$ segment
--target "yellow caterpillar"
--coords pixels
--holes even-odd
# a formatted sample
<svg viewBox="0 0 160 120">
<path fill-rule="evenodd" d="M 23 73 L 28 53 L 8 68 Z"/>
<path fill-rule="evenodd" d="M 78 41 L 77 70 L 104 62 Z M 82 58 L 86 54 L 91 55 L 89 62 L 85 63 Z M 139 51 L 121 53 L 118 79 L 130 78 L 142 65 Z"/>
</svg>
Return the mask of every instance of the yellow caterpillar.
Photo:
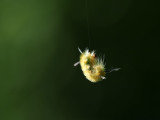
<svg viewBox="0 0 160 120">
<path fill-rule="evenodd" d="M 107 78 L 105 77 L 106 75 L 104 62 L 105 61 L 101 59 L 96 57 L 96 55 L 94 51 L 90 52 L 89 51 L 87 48 L 83 53 L 78 47 L 79 52 L 81 53 L 80 57 L 80 61 L 74 64 L 74 66 L 77 66 L 79 63 L 81 66 L 81 70 L 82 68 L 83 73 L 89 81 L 94 82 L 94 83 L 100 81 Z M 121 68 L 114 68 L 116 69 L 112 69 L 108 72 L 106 73 L 109 73 L 113 71 L 117 71 Z"/>
<path fill-rule="evenodd" d="M 89 51 L 87 48 L 83 53 L 78 47 L 78 51 L 79 50 L 81 54 L 80 57 L 80 61 L 74 64 L 74 66 L 77 66 L 79 63 L 81 66 L 81 70 L 82 68 L 83 73 L 86 77 L 86 78 L 92 82 L 97 82 L 103 80 L 101 79 L 105 79 L 105 75 L 106 75 L 105 71 L 105 67 L 104 62 L 102 59 L 97 58 L 94 51 L 90 52 Z"/>
</svg>

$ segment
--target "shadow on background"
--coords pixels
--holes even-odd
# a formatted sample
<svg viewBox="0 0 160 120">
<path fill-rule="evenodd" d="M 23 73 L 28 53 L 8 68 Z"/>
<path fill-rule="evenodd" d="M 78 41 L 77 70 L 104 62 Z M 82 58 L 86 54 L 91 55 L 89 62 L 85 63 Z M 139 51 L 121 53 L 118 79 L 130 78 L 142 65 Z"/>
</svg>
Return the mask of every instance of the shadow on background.
<svg viewBox="0 0 160 120">
<path fill-rule="evenodd" d="M 141 120 L 145 119 L 152 120 L 160 119 L 159 108 L 159 82 L 158 78 L 159 70 L 158 65 L 159 61 L 158 52 L 159 44 L 158 40 L 160 39 L 159 30 L 160 12 L 158 3 L 156 1 L 120 0 L 104 0 L 98 1 L 92 0 L 88 0 L 88 12 L 90 31 L 90 50 L 96 50 L 97 54 L 106 55 L 106 68 L 115 67 L 122 67 L 120 71 L 111 73 L 107 75 L 107 79 L 101 82 L 94 84 L 85 79 L 79 66 L 73 68 L 73 64 L 79 60 L 79 53 L 77 49 L 78 45 L 83 50 L 89 46 L 85 6 L 85 0 L 78 1 L 70 0 L 53 0 L 49 0 L 44 1 L 34 0 L 22 1 L 0 0 L 0 51 L 1 55 L 0 84 L 0 119 L 3 120 L 45 120 L 110 120 L 125 119 L 134 120 L 136 119 Z"/>
</svg>

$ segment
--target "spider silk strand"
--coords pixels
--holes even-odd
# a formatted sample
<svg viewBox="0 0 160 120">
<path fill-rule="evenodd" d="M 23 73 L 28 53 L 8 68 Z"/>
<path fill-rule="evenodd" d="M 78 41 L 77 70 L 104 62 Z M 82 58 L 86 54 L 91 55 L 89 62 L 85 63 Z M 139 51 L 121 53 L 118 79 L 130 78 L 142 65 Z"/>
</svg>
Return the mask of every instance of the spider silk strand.
<svg viewBox="0 0 160 120">
<path fill-rule="evenodd" d="M 89 47 L 90 49 L 90 43 L 91 45 L 90 41 L 91 43 L 90 30 L 89 20 L 88 11 L 88 0 L 85 0 L 85 5 L 86 11 L 86 15 L 87 29 L 88 37 Z"/>
</svg>

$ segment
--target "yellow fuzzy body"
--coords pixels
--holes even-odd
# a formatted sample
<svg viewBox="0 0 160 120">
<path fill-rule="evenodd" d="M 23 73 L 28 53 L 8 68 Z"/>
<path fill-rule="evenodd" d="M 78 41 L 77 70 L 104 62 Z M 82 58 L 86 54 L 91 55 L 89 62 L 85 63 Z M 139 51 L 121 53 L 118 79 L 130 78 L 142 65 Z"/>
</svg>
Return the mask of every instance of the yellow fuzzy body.
<svg viewBox="0 0 160 120">
<path fill-rule="evenodd" d="M 92 82 L 97 82 L 102 80 L 102 77 L 105 77 L 105 70 L 103 62 L 99 60 L 99 59 L 95 57 L 95 53 L 93 52 L 90 53 L 87 49 L 86 51 L 81 54 L 80 58 L 80 62 L 81 68 L 83 72 L 87 79 L 91 81 Z"/>
</svg>

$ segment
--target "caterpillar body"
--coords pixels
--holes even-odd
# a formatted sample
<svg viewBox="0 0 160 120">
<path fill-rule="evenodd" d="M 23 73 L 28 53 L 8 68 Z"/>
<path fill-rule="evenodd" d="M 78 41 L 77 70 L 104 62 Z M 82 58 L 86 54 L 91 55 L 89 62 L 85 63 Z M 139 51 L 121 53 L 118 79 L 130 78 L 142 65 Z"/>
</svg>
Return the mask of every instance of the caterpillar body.
<svg viewBox="0 0 160 120">
<path fill-rule="evenodd" d="M 106 76 L 105 69 L 104 60 L 101 59 L 96 57 L 96 55 L 94 51 L 90 52 L 89 51 L 87 48 L 83 53 L 78 47 L 78 51 L 79 50 L 81 54 L 80 57 L 80 61 L 74 64 L 74 66 L 78 66 L 76 65 L 80 64 L 81 68 L 83 72 L 83 73 L 89 81 L 93 82 L 97 82 L 102 80 L 105 79 L 105 74 Z"/>
<path fill-rule="evenodd" d="M 102 79 L 106 79 L 106 73 L 109 73 L 115 71 L 117 71 L 121 68 L 116 68 L 112 69 L 107 72 L 105 72 L 105 68 L 104 59 L 103 59 L 96 57 L 96 55 L 94 51 L 90 52 L 89 51 L 87 48 L 83 53 L 78 47 L 79 52 L 81 53 L 80 57 L 80 61 L 74 64 L 74 66 L 78 66 L 76 65 L 80 64 L 82 70 L 84 75 L 85 75 L 88 80 L 95 83 L 104 80 Z"/>
</svg>

